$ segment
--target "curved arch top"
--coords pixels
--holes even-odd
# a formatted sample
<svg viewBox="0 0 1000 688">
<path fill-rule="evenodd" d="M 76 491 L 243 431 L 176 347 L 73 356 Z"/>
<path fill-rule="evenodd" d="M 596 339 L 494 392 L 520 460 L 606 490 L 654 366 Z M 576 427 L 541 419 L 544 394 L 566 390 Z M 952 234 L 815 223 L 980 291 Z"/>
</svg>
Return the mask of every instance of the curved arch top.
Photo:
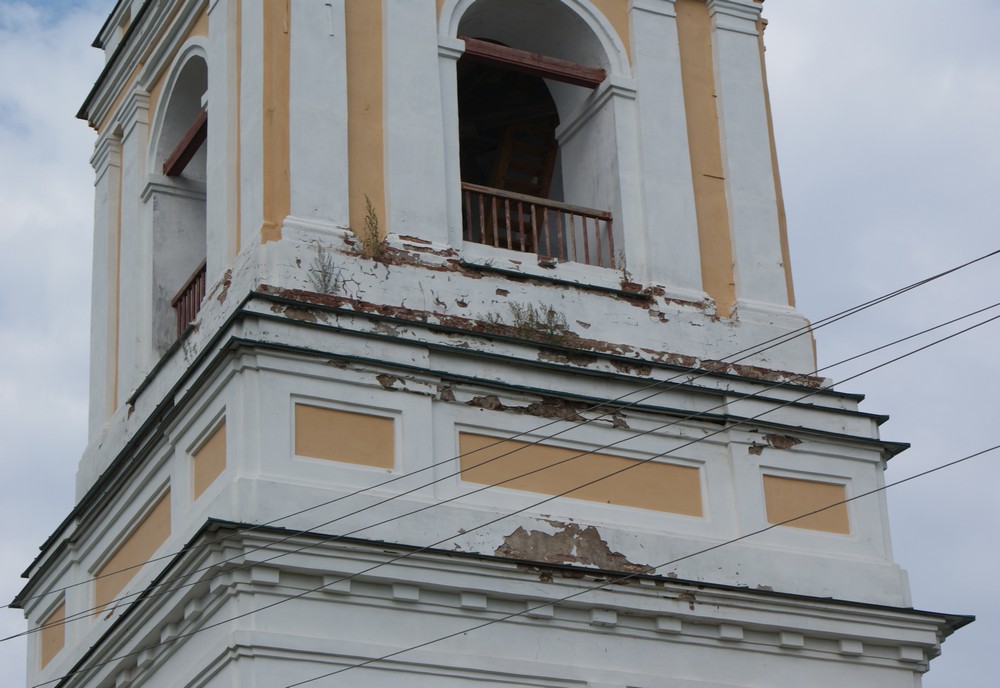
<svg viewBox="0 0 1000 688">
<path fill-rule="evenodd" d="M 156 103 L 149 134 L 148 145 L 147 164 L 149 173 L 158 173 L 158 167 L 163 161 L 158 154 L 169 110 L 174 101 L 174 95 L 179 82 L 190 62 L 194 59 L 200 59 L 206 64 L 206 86 L 207 80 L 208 52 L 205 38 L 197 35 L 188 39 L 182 46 L 168 68 L 162 82 L 161 94 Z"/>
<path fill-rule="evenodd" d="M 602 52 L 601 66 L 607 69 L 609 74 L 631 78 L 632 74 L 628 51 L 624 41 L 606 15 L 589 0 L 548 0 L 548 8 L 567 10 L 586 26 L 599 45 Z M 458 38 L 460 24 L 477 5 L 486 7 L 494 0 L 444 0 L 439 12 L 439 35 L 451 38 Z M 517 9 L 513 7 L 517 0 L 501 0 L 506 10 L 509 6 L 512 14 L 517 14 Z M 556 57 L 566 57 L 561 55 L 552 55 Z"/>
</svg>

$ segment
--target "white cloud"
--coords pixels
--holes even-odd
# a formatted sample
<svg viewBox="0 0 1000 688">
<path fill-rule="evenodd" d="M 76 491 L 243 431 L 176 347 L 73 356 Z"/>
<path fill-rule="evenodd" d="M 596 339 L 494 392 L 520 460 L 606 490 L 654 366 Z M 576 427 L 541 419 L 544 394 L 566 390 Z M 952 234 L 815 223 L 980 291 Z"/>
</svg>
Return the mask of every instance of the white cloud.
<svg viewBox="0 0 1000 688">
<path fill-rule="evenodd" d="M 951 3 L 847 0 L 837 3 L 768 0 L 768 66 L 800 309 L 814 319 L 998 248 L 995 192 L 1000 186 L 1000 90 L 1000 50 L 992 34 L 1000 19 L 1000 2 L 964 0 Z M 980 614 L 979 620 L 950 639 L 924 679 L 925 688 L 996 685 L 1000 680 L 989 647 L 1000 634 L 1000 606 L 989 574 L 1000 561 L 993 530 L 1000 521 L 1000 457 L 994 453 L 892 490 L 888 496 L 896 558 L 909 572 L 916 606 L 947 612 Z M 868 395 L 863 410 L 892 414 L 882 436 L 914 444 L 891 463 L 886 479 L 895 480 L 997 443 L 995 387 L 1000 374 L 995 348 L 1000 326 L 996 323 L 848 384 L 848 389 Z M 821 364 L 998 300 L 996 285 L 998 258 L 923 288 L 878 310 L 816 334 Z"/>
<path fill-rule="evenodd" d="M 1000 50 L 993 34 L 1000 23 L 1000 4 L 992 0 L 842 0 L 836 3 L 799 0 L 766 1 L 768 65 L 800 309 L 814 320 L 997 247 L 996 193 L 1000 185 Z M 88 47 L 112 3 L 28 3 L 0 1 L 0 208 L 0 435 L 3 439 L 0 492 L 0 595 L 6 603 L 19 588 L 17 577 L 71 505 L 76 464 L 84 444 L 92 193 L 92 133 L 72 118 L 101 67 L 101 53 Z M 991 579 L 999 558 L 994 530 L 1000 521 L 1000 458 L 985 457 L 890 491 L 889 500 L 897 559 L 910 571 L 916 607 L 981 614 L 981 619 L 949 640 L 924 682 L 925 688 L 1000 685 L 993 652 L 1000 629 L 1000 604 Z M 999 330 L 996 324 L 849 384 L 848 389 L 869 394 L 863 410 L 893 414 L 882 435 L 915 444 L 892 462 L 887 479 L 898 479 L 998 441 L 995 390 L 1000 371 L 995 343 Z M 996 260 L 817 334 L 822 365 L 996 299 Z M 23 684 L 24 643 L 0 644 L 0 659 L 11 685 Z M 0 610 L 0 634 L 23 631 L 19 613 Z"/>
<path fill-rule="evenodd" d="M 4 438 L 0 461 L 3 480 L 0 484 L 0 602 L 7 603 L 21 587 L 20 576 L 49 534 L 64 517 L 74 500 L 73 487 L 76 465 L 85 442 L 93 172 L 88 163 L 94 142 L 92 131 L 73 117 L 102 65 L 101 53 L 88 47 L 103 20 L 108 3 L 2 3 L 0 9 L 0 148 L 4 165 L 0 165 L 0 281 L 0 437 Z M 24 686 L 25 642 L 21 639 L 0 644 L 0 665 L 6 666 L 4 682 Z M 0 633 L 4 636 L 24 631 L 24 621 L 17 610 L 1 610 Z"/>
</svg>

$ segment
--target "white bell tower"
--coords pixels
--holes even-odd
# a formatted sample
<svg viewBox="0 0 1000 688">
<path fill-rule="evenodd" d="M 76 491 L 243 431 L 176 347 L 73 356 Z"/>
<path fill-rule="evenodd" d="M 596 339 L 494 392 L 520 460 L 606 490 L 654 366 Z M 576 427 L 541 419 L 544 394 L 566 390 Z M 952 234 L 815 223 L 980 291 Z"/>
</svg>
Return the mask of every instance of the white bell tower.
<svg viewBox="0 0 1000 688">
<path fill-rule="evenodd" d="M 892 561 L 884 496 L 845 501 L 882 485 L 885 462 L 906 447 L 878 439 L 879 416 L 859 409 L 860 397 L 829 390 L 815 374 L 811 330 L 795 306 L 763 58 L 761 2 L 742 0 L 119 0 L 96 41 L 108 60 L 79 114 L 97 131 L 90 441 L 78 466 L 77 503 L 29 569 L 29 581 L 17 599 L 31 627 L 28 683 L 73 686 L 474 686 L 913 687 L 946 636 L 970 618 L 913 610 L 904 572 Z"/>
</svg>

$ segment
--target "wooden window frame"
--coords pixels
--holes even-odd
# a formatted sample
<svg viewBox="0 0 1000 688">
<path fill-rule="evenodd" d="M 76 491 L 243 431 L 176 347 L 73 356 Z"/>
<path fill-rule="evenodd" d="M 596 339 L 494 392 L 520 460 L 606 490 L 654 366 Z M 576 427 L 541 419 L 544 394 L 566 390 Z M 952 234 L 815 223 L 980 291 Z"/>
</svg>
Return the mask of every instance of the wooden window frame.
<svg viewBox="0 0 1000 688">
<path fill-rule="evenodd" d="M 190 127 L 175 148 L 167 158 L 163 166 L 163 175 L 170 177 L 180 176 L 206 140 L 207 136 L 207 111 L 202 109 L 198 114 Z"/>
<path fill-rule="evenodd" d="M 605 81 L 607 74 L 603 68 L 590 67 L 576 63 L 483 40 L 459 36 L 465 43 L 464 58 L 531 75 L 593 89 Z"/>
</svg>

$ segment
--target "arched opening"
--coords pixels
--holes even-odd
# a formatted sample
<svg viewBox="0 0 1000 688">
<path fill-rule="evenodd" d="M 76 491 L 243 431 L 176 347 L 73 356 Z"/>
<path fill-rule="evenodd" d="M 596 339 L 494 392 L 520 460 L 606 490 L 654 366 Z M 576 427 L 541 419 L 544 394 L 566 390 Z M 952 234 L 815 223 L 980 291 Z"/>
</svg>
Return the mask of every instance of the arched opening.
<svg viewBox="0 0 1000 688">
<path fill-rule="evenodd" d="M 196 317 L 205 293 L 206 227 L 206 164 L 207 114 L 203 102 L 208 86 L 207 62 L 199 55 L 192 55 L 180 68 L 166 93 L 153 154 L 153 180 L 150 184 L 147 202 L 152 203 L 153 227 L 153 342 L 158 351 L 162 354 Z"/>
<path fill-rule="evenodd" d="M 543 261 L 570 261 L 606 267 L 616 266 L 616 229 L 612 220 L 620 203 L 613 108 L 598 93 L 607 76 L 608 54 L 584 21 L 560 0 L 479 0 L 466 8 L 456 29 L 466 48 L 457 65 L 458 136 L 462 190 L 462 227 L 464 240 L 504 249 L 538 254 Z"/>
</svg>

